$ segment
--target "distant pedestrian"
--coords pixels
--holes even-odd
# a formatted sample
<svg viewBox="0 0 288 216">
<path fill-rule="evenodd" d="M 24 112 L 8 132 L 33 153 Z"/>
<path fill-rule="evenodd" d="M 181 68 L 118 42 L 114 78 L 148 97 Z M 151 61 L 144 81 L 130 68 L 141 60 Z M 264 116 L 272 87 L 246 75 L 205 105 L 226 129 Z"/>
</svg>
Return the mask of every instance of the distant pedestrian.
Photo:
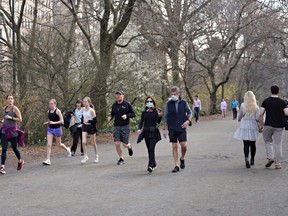
<svg viewBox="0 0 288 216">
<path fill-rule="evenodd" d="M 275 169 L 281 169 L 282 151 L 282 134 L 284 126 L 284 120 L 286 120 L 285 115 L 288 116 L 288 109 L 284 101 L 278 97 L 279 93 L 279 88 L 276 84 L 271 87 L 271 96 L 263 101 L 260 111 L 260 120 L 261 130 L 263 130 L 263 138 L 265 143 L 266 153 L 268 161 L 265 168 L 269 167 L 275 162 Z M 266 114 L 266 118 L 264 122 L 264 114 Z"/>
<path fill-rule="evenodd" d="M 220 107 L 222 115 L 222 119 L 225 119 L 226 115 L 227 107 L 227 103 L 224 98 L 223 98 L 220 104 Z"/>
<path fill-rule="evenodd" d="M 157 123 L 158 125 L 161 121 L 162 117 L 162 112 L 159 108 L 157 111 L 156 103 L 155 100 L 151 97 L 147 97 L 146 101 L 145 102 L 145 109 L 142 113 L 140 122 L 138 128 L 138 132 L 140 135 L 137 142 L 138 143 L 143 139 L 145 139 L 145 141 L 148 153 L 149 160 L 148 165 L 148 172 L 152 172 L 156 169 L 157 165 L 155 158 L 155 151 L 156 143 L 161 140 L 161 135 L 159 130 L 157 127 Z"/>
<path fill-rule="evenodd" d="M 200 110 L 201 112 L 202 107 L 201 102 L 197 94 L 194 98 L 193 104 L 194 114 L 195 119 L 196 123 L 199 122 Z"/>
<path fill-rule="evenodd" d="M 79 140 L 80 138 L 81 150 L 81 155 L 84 155 L 83 151 L 82 134 L 82 129 L 83 113 L 82 104 L 82 100 L 78 99 L 75 104 L 75 107 L 72 114 L 75 120 L 75 125 L 72 127 L 75 129 L 71 130 L 71 131 L 73 139 L 73 143 L 71 149 L 71 154 L 73 157 L 76 153 L 76 152 L 78 145 Z"/>
<path fill-rule="evenodd" d="M 22 122 L 22 118 L 20 110 L 15 106 L 14 105 L 14 99 L 13 95 L 9 95 L 6 97 L 7 103 L 7 105 L 3 108 L 2 115 L 3 120 L 1 120 L 2 125 L 0 130 L 1 136 L 0 134 L 2 146 L 0 175 L 1 174 L 6 174 L 5 165 L 7 155 L 8 143 L 9 142 L 11 143 L 13 151 L 16 156 L 18 160 L 17 170 L 19 171 L 22 170 L 24 164 L 24 160 L 22 159 L 19 151 L 17 147 L 18 143 L 20 144 L 19 141 L 23 142 L 23 131 L 20 131 L 17 126 L 17 122 Z"/>
<path fill-rule="evenodd" d="M 124 164 L 124 157 L 121 148 L 121 143 L 123 143 L 123 146 L 128 149 L 129 156 L 133 156 L 133 151 L 132 146 L 129 142 L 130 126 L 130 118 L 136 117 L 135 116 L 135 114 L 131 105 L 125 100 L 124 99 L 124 92 L 120 90 L 116 92 L 116 102 L 112 105 L 111 114 L 108 118 L 109 122 L 114 119 L 114 130 L 113 135 L 114 137 L 115 147 L 119 157 L 118 163 L 116 164 L 120 165 Z"/>
<path fill-rule="evenodd" d="M 260 129 L 259 120 L 260 110 L 257 104 L 255 96 L 253 92 L 249 91 L 245 93 L 244 98 L 244 103 L 242 103 L 240 108 L 240 112 L 238 116 L 238 121 L 242 123 L 241 124 L 234 135 L 234 139 L 235 138 L 239 140 L 242 140 L 244 144 L 244 152 L 246 168 L 249 168 L 254 165 L 255 161 L 256 149 L 256 142 L 258 138 Z M 249 154 L 251 148 L 251 157 L 249 161 Z"/>
<path fill-rule="evenodd" d="M 66 145 L 61 142 L 61 138 L 63 134 L 61 125 L 63 124 L 63 117 L 61 111 L 57 108 L 56 104 L 57 104 L 55 99 L 51 99 L 49 102 L 48 121 L 44 123 L 44 125 L 48 125 L 47 132 L 47 156 L 46 160 L 41 163 L 44 165 L 51 165 L 51 161 L 50 159 L 52 146 L 53 138 L 55 136 L 56 144 L 61 146 L 61 147 L 67 151 L 68 155 L 68 157 L 71 157 L 71 153 L 70 148 L 66 147 Z"/>
<path fill-rule="evenodd" d="M 89 160 L 88 153 L 88 146 L 87 148 L 88 142 L 88 138 L 90 138 L 90 143 L 93 147 L 95 155 L 94 162 L 95 163 L 99 163 L 98 147 L 96 143 L 96 131 L 97 133 L 96 125 L 97 121 L 96 117 L 96 113 L 93 104 L 91 103 L 91 99 L 88 97 L 84 97 L 83 102 L 83 109 L 82 107 L 83 114 L 82 135 L 83 149 L 83 153 L 84 155 L 82 160 L 81 161 L 82 164 L 84 164 Z"/>
<path fill-rule="evenodd" d="M 169 138 L 172 145 L 173 155 L 175 164 L 175 168 L 171 172 L 179 172 L 178 147 L 178 142 L 180 143 L 181 147 L 180 168 L 183 169 L 185 168 L 185 157 L 187 150 L 187 132 L 186 128 L 191 124 L 192 116 L 192 112 L 187 102 L 180 97 L 180 91 L 179 87 L 175 86 L 170 89 L 171 101 L 167 102 L 164 116 L 164 136 L 166 139 L 169 130 Z M 167 130 L 168 127 L 168 132 Z"/>
<path fill-rule="evenodd" d="M 237 118 L 237 113 L 239 109 L 239 103 L 236 99 L 235 97 L 234 99 L 231 103 L 231 107 L 233 114 L 233 120 L 236 120 Z"/>
</svg>

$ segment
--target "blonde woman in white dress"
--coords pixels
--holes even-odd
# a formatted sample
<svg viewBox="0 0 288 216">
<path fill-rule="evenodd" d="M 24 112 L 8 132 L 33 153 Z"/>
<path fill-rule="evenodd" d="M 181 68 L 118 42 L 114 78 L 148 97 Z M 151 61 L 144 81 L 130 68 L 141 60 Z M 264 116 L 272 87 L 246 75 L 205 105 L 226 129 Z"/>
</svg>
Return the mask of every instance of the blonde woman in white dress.
<svg viewBox="0 0 288 216">
<path fill-rule="evenodd" d="M 234 139 L 235 138 L 239 140 L 242 140 L 244 144 L 244 150 L 245 162 L 246 168 L 249 168 L 254 165 L 254 161 L 256 153 L 256 142 L 258 138 L 259 134 L 259 120 L 260 110 L 257 104 L 255 96 L 253 92 L 249 91 L 245 93 L 244 98 L 244 103 L 241 104 L 240 111 L 238 118 L 238 121 L 241 122 L 240 126 L 237 130 L 234 135 Z M 251 156 L 249 161 L 249 154 L 251 151 Z"/>
</svg>

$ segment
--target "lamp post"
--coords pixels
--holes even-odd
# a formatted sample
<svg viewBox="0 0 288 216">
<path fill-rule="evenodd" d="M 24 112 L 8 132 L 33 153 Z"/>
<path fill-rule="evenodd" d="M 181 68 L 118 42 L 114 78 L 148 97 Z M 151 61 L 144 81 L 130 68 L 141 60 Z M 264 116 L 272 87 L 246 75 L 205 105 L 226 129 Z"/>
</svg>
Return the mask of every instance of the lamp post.
<svg viewBox="0 0 288 216">
<path fill-rule="evenodd" d="M 11 7 L 12 23 L 12 49 L 13 47 L 12 54 L 13 52 L 12 59 L 12 67 L 13 73 L 12 71 L 13 87 L 13 94 L 17 93 L 16 92 L 16 66 L 15 49 L 15 0 L 11 0 Z"/>
</svg>

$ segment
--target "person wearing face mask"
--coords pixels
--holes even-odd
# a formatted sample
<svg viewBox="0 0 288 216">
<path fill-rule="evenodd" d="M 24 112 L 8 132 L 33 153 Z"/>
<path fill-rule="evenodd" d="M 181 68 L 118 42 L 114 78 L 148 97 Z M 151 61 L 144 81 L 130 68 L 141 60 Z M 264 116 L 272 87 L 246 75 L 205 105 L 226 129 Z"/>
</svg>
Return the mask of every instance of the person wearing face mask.
<svg viewBox="0 0 288 216">
<path fill-rule="evenodd" d="M 157 126 L 161 121 L 162 117 L 162 112 L 160 109 L 156 110 L 156 104 L 155 100 L 151 97 L 149 95 L 145 101 L 146 107 L 145 105 L 145 109 L 142 113 L 140 122 L 138 128 L 138 134 L 140 134 L 137 143 L 140 143 L 144 138 L 145 140 L 146 146 L 147 148 L 149 161 L 148 163 L 148 167 L 147 172 L 151 173 L 156 169 L 157 165 L 155 158 L 155 151 L 156 143 L 161 140 L 161 135 Z"/>
<path fill-rule="evenodd" d="M 187 150 L 187 132 L 186 130 L 189 125 L 191 126 L 192 112 L 187 102 L 180 97 L 180 91 L 179 87 L 175 86 L 170 89 L 171 100 L 167 102 L 164 117 L 164 136 L 166 139 L 169 130 L 169 139 L 172 144 L 173 154 L 175 164 L 175 168 L 171 171 L 175 173 L 179 172 L 180 168 L 183 169 L 185 168 L 185 157 Z M 179 167 L 178 154 L 178 142 L 180 143 L 181 149 L 182 154 L 180 160 L 180 165 Z M 168 127 L 168 132 L 167 130 Z"/>
</svg>

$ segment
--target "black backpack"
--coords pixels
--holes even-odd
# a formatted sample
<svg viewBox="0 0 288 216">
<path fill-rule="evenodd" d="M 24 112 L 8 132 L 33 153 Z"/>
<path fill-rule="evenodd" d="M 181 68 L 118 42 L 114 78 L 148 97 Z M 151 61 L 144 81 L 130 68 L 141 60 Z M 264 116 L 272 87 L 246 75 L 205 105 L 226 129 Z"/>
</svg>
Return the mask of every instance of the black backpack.
<svg viewBox="0 0 288 216">
<path fill-rule="evenodd" d="M 64 120 L 64 127 L 68 129 L 70 124 L 71 116 L 73 113 L 73 111 L 69 111 L 65 113 L 63 118 Z"/>
</svg>

